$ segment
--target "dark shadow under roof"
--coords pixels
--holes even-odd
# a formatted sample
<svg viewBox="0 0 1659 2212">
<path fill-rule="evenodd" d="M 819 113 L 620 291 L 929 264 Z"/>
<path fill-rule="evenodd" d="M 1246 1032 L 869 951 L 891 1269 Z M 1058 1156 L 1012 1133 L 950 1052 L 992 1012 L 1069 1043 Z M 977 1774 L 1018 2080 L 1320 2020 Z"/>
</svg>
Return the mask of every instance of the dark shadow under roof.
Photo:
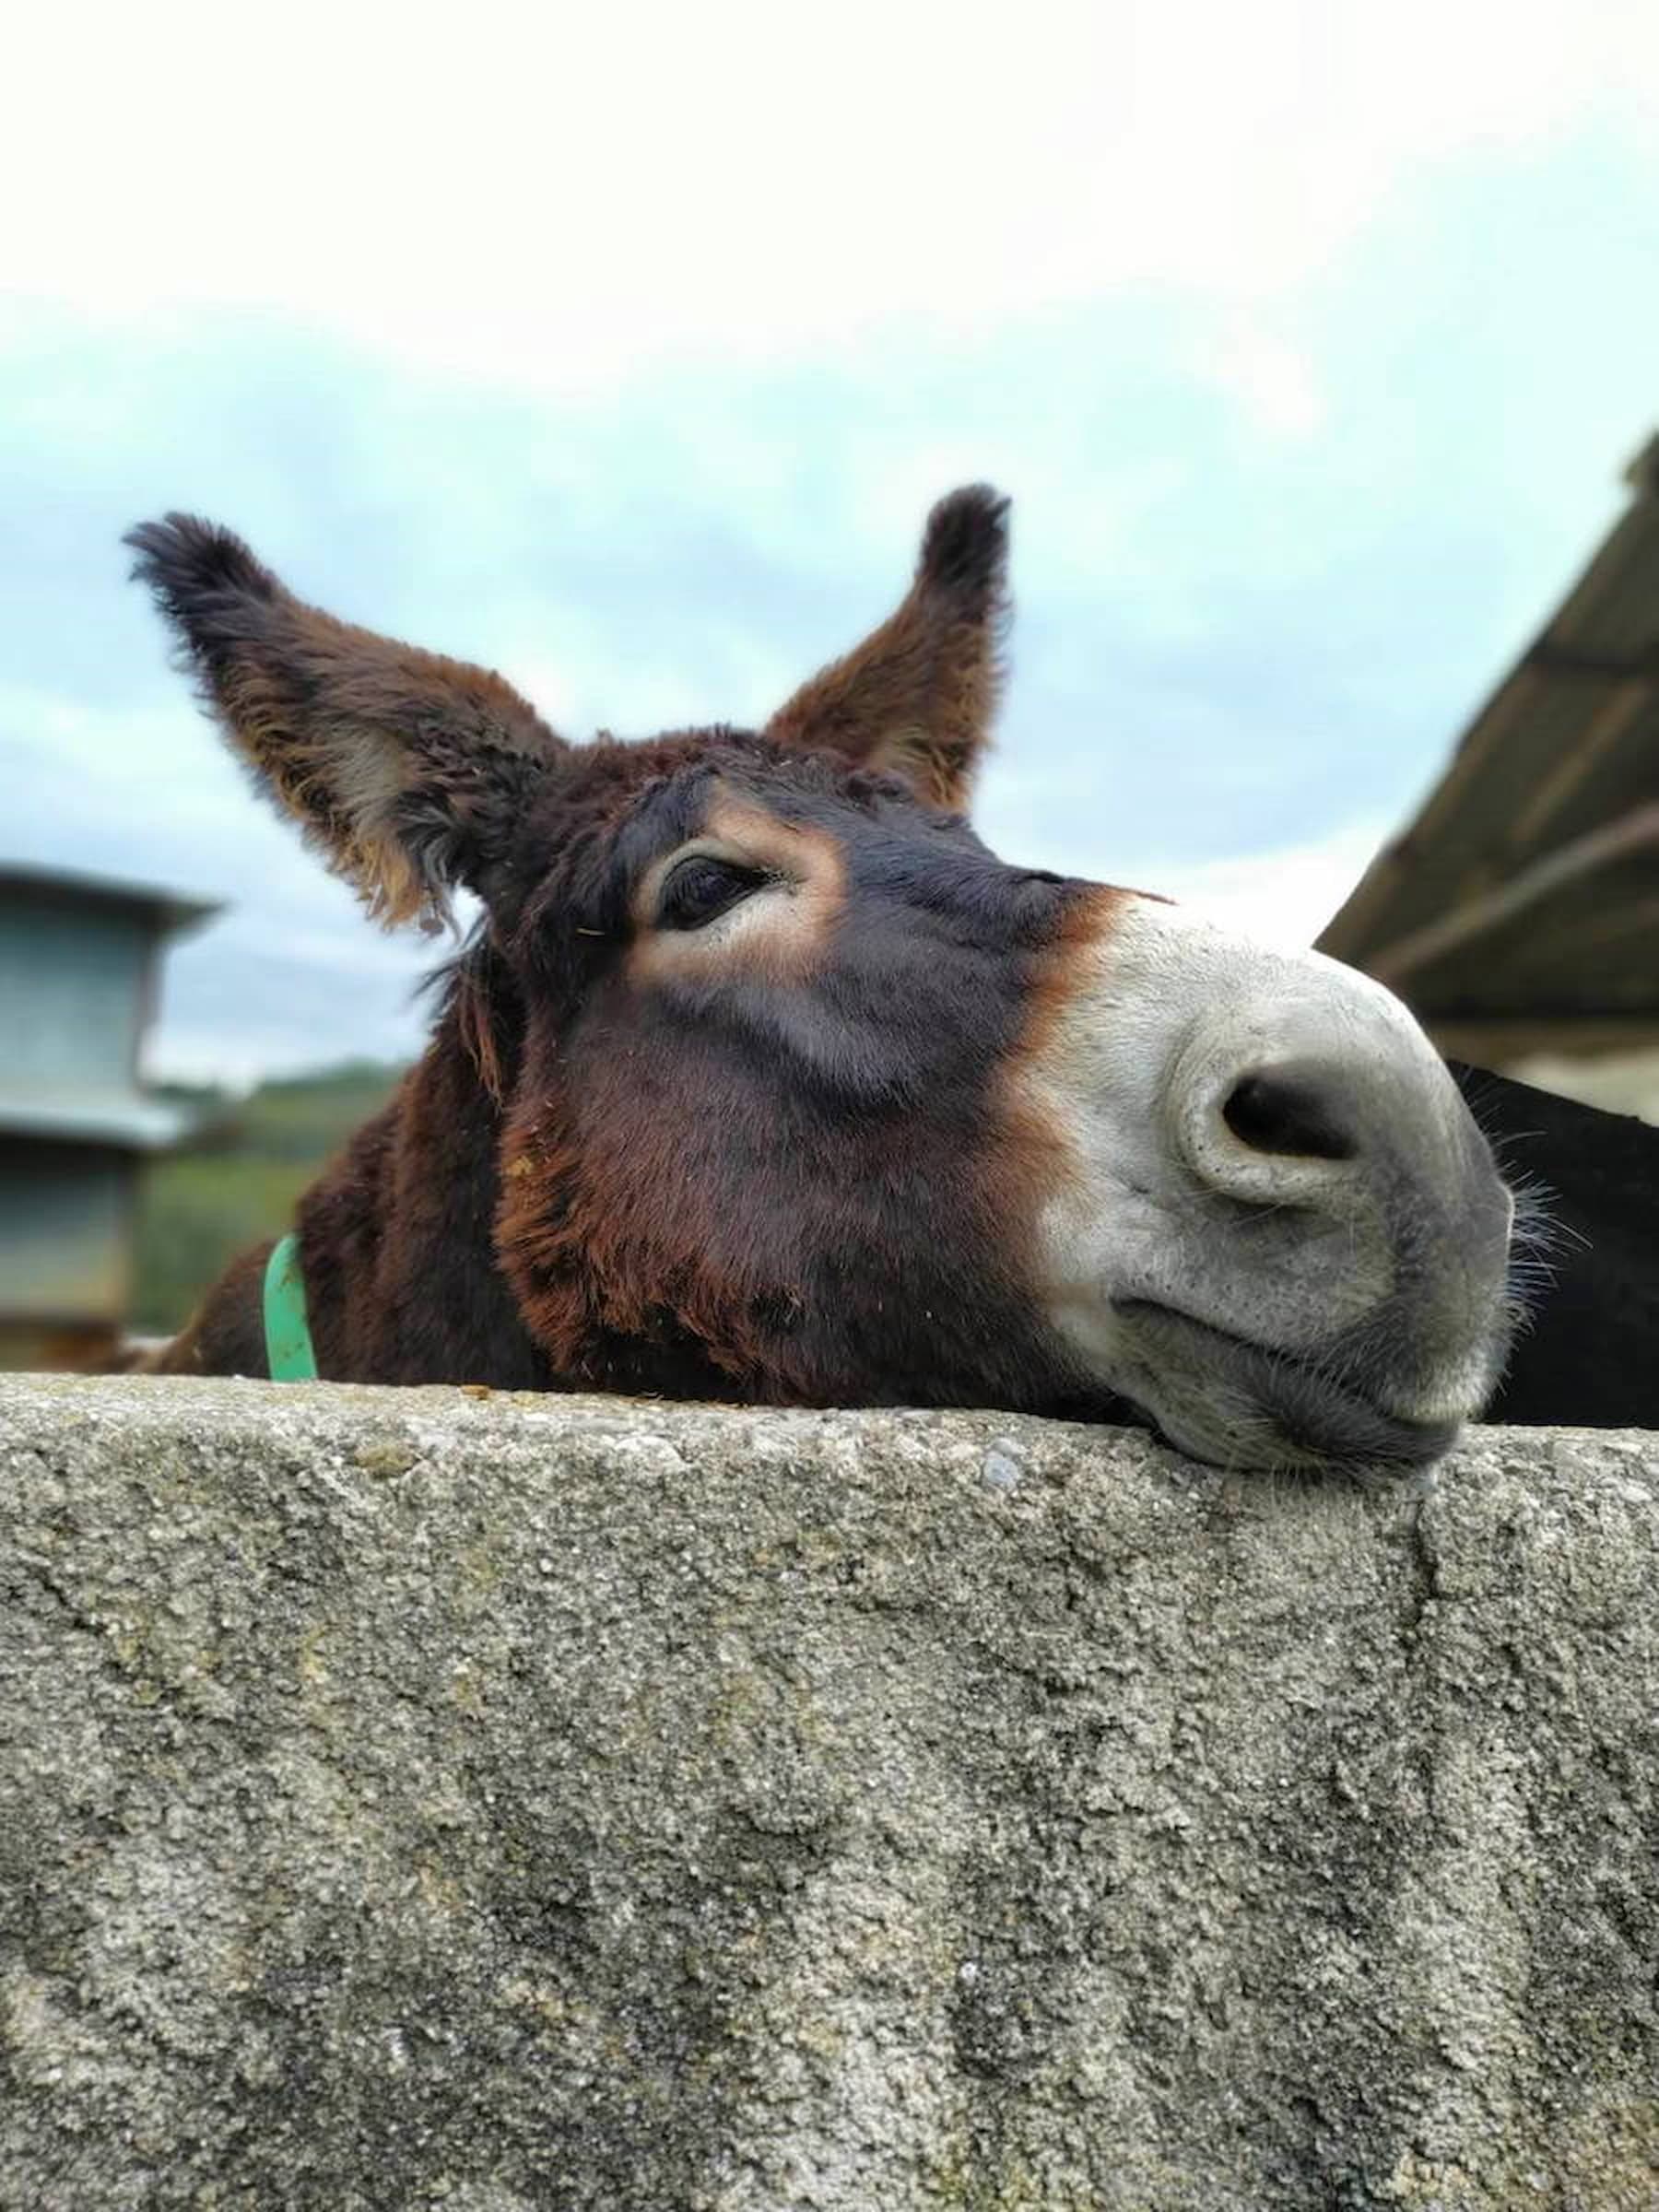
<svg viewBox="0 0 1659 2212">
<path fill-rule="evenodd" d="M 101 906 L 143 914 L 158 934 L 172 934 L 193 928 L 221 910 L 219 902 L 182 897 L 163 887 L 26 863 L 0 860 L 0 891 L 21 892 L 31 900 L 80 907 Z"/>
<path fill-rule="evenodd" d="M 1659 436 L 1653 437 L 1626 472 L 1634 497 L 1560 607 L 1469 725 L 1442 777 L 1407 828 L 1382 849 L 1319 940 L 1319 948 L 1372 974 L 1405 996 L 1443 1051 L 1492 1065 L 1531 1052 L 1589 1053 L 1659 1047 Z"/>
</svg>

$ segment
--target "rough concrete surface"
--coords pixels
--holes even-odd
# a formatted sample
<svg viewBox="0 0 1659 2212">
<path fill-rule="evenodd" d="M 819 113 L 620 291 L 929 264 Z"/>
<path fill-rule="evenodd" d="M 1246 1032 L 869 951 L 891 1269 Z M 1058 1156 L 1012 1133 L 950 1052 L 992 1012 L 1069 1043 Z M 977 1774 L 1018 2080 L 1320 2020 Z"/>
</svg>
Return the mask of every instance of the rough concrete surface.
<svg viewBox="0 0 1659 2212">
<path fill-rule="evenodd" d="M 0 1382 L 0 2203 L 8 2207 L 668 2212 L 975 2211 L 1331 2212 L 1365 2206 L 1639 2208 L 1659 2206 L 1659 1438 L 1477 1431 L 1430 1487 L 1365 1491 L 1218 1478 L 1135 1434 L 973 1414 L 743 1412 L 644 1403 L 129 1379 Z"/>
</svg>

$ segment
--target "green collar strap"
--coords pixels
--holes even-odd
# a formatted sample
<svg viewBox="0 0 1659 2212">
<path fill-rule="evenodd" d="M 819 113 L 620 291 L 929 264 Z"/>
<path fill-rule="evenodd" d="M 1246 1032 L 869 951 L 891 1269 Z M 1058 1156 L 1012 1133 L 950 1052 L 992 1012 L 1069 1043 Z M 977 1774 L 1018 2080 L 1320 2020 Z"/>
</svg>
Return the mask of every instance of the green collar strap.
<svg viewBox="0 0 1659 2212">
<path fill-rule="evenodd" d="M 317 1378 L 316 1359 L 308 1324 L 304 1283 L 297 1237 L 292 1231 L 279 1240 L 270 1253 L 265 1272 L 263 1311 L 268 1375 L 273 1381 L 309 1380 Z"/>
</svg>

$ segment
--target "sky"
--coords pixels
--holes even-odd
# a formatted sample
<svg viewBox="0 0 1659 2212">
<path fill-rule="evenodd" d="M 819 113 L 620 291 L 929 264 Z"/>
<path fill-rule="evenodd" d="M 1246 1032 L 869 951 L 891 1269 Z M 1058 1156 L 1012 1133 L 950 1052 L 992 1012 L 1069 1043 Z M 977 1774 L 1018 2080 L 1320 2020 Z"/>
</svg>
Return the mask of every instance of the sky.
<svg viewBox="0 0 1659 2212">
<path fill-rule="evenodd" d="M 1175 894 L 1279 940 L 1308 942 L 1437 774 L 1457 733 L 1619 510 L 1621 469 L 1659 418 L 1659 9 L 1635 4 L 1398 0 L 1387 8 L 1198 0 L 987 11 L 856 1 L 815 14 L 716 0 L 688 8 L 390 10 L 300 1 L 276 15 L 159 5 L 36 11 L 0 139 L 0 861 L 19 858 L 155 880 L 226 906 L 170 958 L 151 1072 L 226 1080 L 417 1048 L 424 1021 L 411 989 L 442 947 L 380 932 L 251 793 L 174 671 L 118 540 L 134 521 L 180 506 L 228 522 L 303 595 L 372 627 L 501 668 L 567 736 L 760 719 L 884 615 L 904 587 L 926 507 L 955 483 L 988 477 L 1014 496 L 1013 681 L 977 818 L 1007 858 Z"/>
</svg>

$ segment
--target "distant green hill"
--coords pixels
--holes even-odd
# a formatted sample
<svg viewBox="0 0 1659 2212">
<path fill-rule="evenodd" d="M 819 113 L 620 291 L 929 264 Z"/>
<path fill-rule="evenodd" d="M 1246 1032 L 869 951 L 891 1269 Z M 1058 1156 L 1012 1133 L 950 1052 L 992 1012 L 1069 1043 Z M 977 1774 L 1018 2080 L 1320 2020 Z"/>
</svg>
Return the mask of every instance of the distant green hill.
<svg viewBox="0 0 1659 2212">
<path fill-rule="evenodd" d="M 170 1334 L 183 1324 L 207 1288 L 239 1250 L 287 1228 L 300 1193 L 359 1125 L 383 1103 L 404 1071 L 401 1066 L 373 1062 L 353 1062 L 304 1076 L 267 1082 L 244 1099 L 177 1086 L 167 1093 L 198 1114 L 198 1131 L 188 1148 L 152 1162 L 145 1176 L 139 1202 L 133 1326 L 138 1333 Z"/>
</svg>

